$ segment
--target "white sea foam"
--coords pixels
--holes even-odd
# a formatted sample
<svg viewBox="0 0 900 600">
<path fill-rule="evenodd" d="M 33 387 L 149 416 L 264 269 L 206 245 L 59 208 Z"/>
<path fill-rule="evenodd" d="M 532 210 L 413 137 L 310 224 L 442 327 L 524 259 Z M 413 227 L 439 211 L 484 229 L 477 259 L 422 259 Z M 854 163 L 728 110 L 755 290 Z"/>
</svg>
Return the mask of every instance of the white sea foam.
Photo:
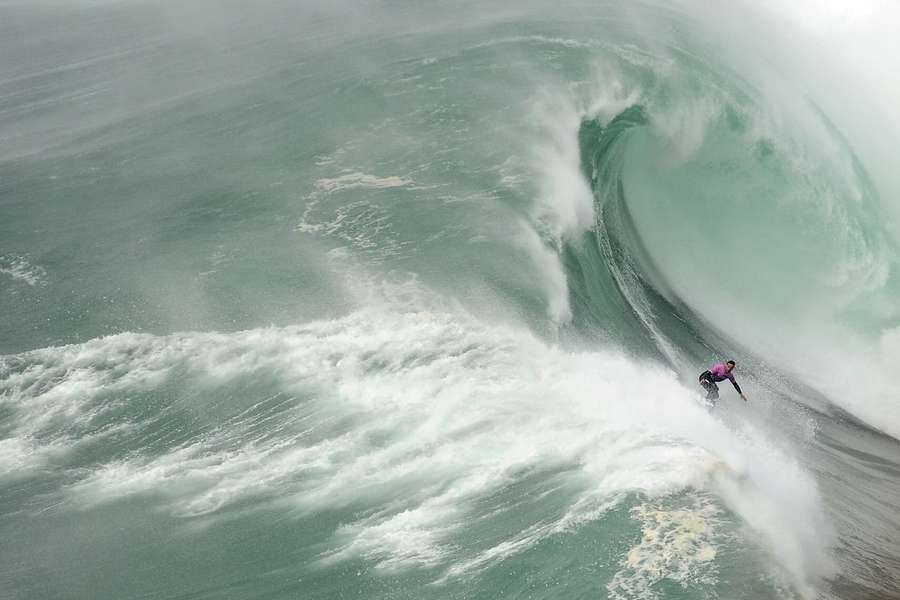
<svg viewBox="0 0 900 600">
<path fill-rule="evenodd" d="M 407 187 L 415 185 L 415 181 L 398 176 L 390 176 L 380 177 L 373 175 L 360 172 L 354 172 L 345 174 L 331 178 L 321 178 L 316 180 L 315 184 L 318 189 L 328 192 L 332 192 L 361 187 L 365 187 L 378 189 Z"/>
<path fill-rule="evenodd" d="M 215 429 L 195 435 L 159 453 L 136 448 L 95 467 L 67 489 L 70 506 L 88 508 L 138 494 L 155 496 L 175 516 L 212 515 L 253 497 L 302 516 L 362 503 L 373 510 L 339 528 L 323 563 L 360 555 L 385 569 L 443 566 L 443 581 L 475 573 L 551 537 L 598 519 L 630 493 L 653 499 L 695 489 L 712 490 L 755 531 L 759 544 L 787 565 L 799 586 L 813 582 L 830 567 L 821 555 L 829 540 L 813 481 L 772 448 L 762 452 L 751 431 L 742 442 L 701 409 L 670 372 L 611 352 L 568 353 L 515 329 L 485 325 L 454 313 L 369 309 L 339 319 L 283 328 L 266 328 L 228 334 L 198 333 L 159 337 L 126 333 L 73 346 L 40 350 L 7 360 L 0 381 L 0 400 L 15 411 L 15 440 L 26 440 L 36 433 L 65 449 L 68 435 L 52 433 L 61 421 L 87 427 L 110 406 L 129 408 L 130 397 L 167 386 L 174 377 L 186 378 L 190 388 L 211 398 L 240 381 L 275 380 L 283 412 L 255 417 L 260 400 Z M 452 535 L 466 526 L 478 500 L 493 495 L 534 469 L 555 472 L 573 491 L 566 511 L 508 536 L 473 555 L 459 552 Z M 743 478 L 730 489 L 731 473 L 710 476 L 710 457 L 730 465 Z M 704 564 L 709 548 L 691 543 L 685 559 Z M 16 468 L 27 468 L 34 451 L 16 452 Z M 765 463 L 765 472 L 745 469 L 751 457 Z M 261 418 L 275 419 L 261 434 L 255 427 Z M 675 554 L 684 549 L 673 541 L 665 550 Z M 145 425 L 128 417 L 124 423 L 139 429 Z"/>
<path fill-rule="evenodd" d="M 414 180 L 398 176 L 378 176 L 360 172 L 347 172 L 337 176 L 317 179 L 315 183 L 316 190 L 307 199 L 307 204 L 296 230 L 303 233 L 315 233 L 343 241 L 356 251 L 365 255 L 368 260 L 378 262 L 404 254 L 409 244 L 401 240 L 394 229 L 390 213 L 376 202 L 363 200 L 332 206 L 324 200 L 330 195 L 359 188 L 366 188 L 379 190 L 396 188 L 423 189 Z M 328 166 L 320 161 L 318 166 Z"/>
<path fill-rule="evenodd" d="M 47 272 L 43 267 L 31 264 L 26 257 L 18 255 L 8 255 L 0 256 L 0 274 L 6 275 L 10 277 L 15 281 L 21 282 L 33 287 L 46 285 L 47 281 Z"/>
<path fill-rule="evenodd" d="M 399 239 L 388 212 L 378 204 L 363 200 L 335 207 L 331 210 L 324 209 L 318 199 L 311 199 L 305 210 L 301 221 L 297 227 L 297 231 L 305 233 L 315 233 L 345 242 L 356 251 L 366 256 L 370 261 L 379 262 L 391 257 L 398 257 L 408 250 L 409 243 Z"/>
<path fill-rule="evenodd" d="M 699 498 L 693 506 L 671 508 L 652 503 L 644 503 L 632 509 L 632 516 L 641 523 L 641 541 L 630 549 L 621 563 L 621 568 L 607 586 L 610 599 L 621 600 L 630 598 L 648 600 L 661 597 L 655 586 L 662 580 L 671 580 L 685 587 L 689 585 L 712 586 L 717 582 L 717 569 L 715 561 L 720 536 L 717 532 L 717 517 L 720 511 L 718 507 L 707 499 Z"/>
</svg>

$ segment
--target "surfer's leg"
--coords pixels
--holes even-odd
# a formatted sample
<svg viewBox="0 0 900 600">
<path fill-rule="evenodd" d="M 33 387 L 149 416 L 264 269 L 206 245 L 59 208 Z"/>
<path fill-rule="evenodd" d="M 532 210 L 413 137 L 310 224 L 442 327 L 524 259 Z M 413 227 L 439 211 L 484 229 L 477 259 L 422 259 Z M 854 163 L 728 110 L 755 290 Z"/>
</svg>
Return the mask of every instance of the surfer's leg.
<svg viewBox="0 0 900 600">
<path fill-rule="evenodd" d="M 701 385 L 707 393 L 706 399 L 710 401 L 714 401 L 718 399 L 718 386 L 712 381 L 706 378 L 699 379 Z"/>
</svg>

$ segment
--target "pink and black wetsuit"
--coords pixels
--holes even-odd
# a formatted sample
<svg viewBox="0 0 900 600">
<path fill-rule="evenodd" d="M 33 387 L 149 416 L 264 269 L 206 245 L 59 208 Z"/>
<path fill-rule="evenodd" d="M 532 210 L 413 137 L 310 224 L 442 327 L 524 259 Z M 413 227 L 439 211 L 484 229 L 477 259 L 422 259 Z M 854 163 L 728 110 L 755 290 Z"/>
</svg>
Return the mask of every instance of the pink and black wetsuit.
<svg viewBox="0 0 900 600">
<path fill-rule="evenodd" d="M 707 400 L 714 400 L 718 399 L 718 387 L 715 382 L 720 382 L 726 379 L 730 380 L 736 391 L 741 394 L 741 388 L 737 383 L 732 372 L 728 371 L 725 363 L 720 362 L 715 364 L 707 370 L 700 374 L 699 378 L 699 382 L 703 388 L 707 391 Z"/>
</svg>

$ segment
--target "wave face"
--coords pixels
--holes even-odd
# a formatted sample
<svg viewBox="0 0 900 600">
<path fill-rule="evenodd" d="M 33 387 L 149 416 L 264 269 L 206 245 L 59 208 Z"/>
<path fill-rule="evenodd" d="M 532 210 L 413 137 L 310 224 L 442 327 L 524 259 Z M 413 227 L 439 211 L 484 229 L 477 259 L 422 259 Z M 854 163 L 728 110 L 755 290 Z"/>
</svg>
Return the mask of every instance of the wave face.
<svg viewBox="0 0 900 600">
<path fill-rule="evenodd" d="M 687 130 L 663 108 L 651 107 L 678 92 L 656 90 L 645 99 L 652 106 L 632 105 L 604 125 L 602 119 L 587 117 L 579 130 L 584 173 L 591 181 L 597 201 L 595 240 L 619 291 L 670 363 L 679 364 L 678 349 L 686 349 L 685 339 L 710 328 L 732 340 L 731 353 L 745 347 L 793 377 L 820 388 L 840 406 L 885 432 L 897 434 L 897 423 L 883 414 L 890 404 L 889 381 L 882 376 L 894 355 L 889 347 L 897 318 L 885 298 L 895 292 L 895 245 L 888 233 L 875 187 L 855 153 L 813 104 L 810 108 L 813 130 L 828 137 L 830 155 L 817 155 L 818 147 L 801 155 L 797 140 L 776 138 L 769 128 L 758 123 L 760 108 L 754 101 L 718 91 L 677 100 L 689 106 L 707 104 L 701 116 L 690 115 Z M 840 382 L 862 372 L 869 384 L 852 389 Z M 658 315 L 678 315 L 687 326 L 657 323 Z M 722 339 L 715 346 L 723 352 Z"/>
<path fill-rule="evenodd" d="M 895 10 L 888 5 L 740 3 L 717 7 L 691 2 L 619 5 L 464 2 L 434 6 L 375 3 L 184 3 L 126 2 L 2 3 L 0 12 L 0 165 L 0 538 L 0 591 L 4 597 L 387 598 L 891 598 L 900 587 L 900 426 L 890 374 L 900 351 L 898 178 L 889 154 L 900 137 L 896 106 Z M 717 407 L 703 405 L 694 378 L 713 361 L 734 357 L 748 404 L 724 387 Z"/>
</svg>

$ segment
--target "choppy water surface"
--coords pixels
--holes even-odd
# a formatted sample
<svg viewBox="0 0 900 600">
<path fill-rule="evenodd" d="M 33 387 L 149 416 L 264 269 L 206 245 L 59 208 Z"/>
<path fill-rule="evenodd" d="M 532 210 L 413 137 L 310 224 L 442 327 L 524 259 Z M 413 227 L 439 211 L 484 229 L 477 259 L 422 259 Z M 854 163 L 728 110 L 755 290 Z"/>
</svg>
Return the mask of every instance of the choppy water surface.
<svg viewBox="0 0 900 600">
<path fill-rule="evenodd" d="M 900 354 L 897 194 L 900 184 L 890 153 L 898 140 L 895 11 L 889 4 L 671 3 L 384 3 L 92 2 L 0 2 L 0 593 L 8 598 L 887 598 L 900 596 L 900 429 L 892 367 Z M 747 405 L 726 385 L 715 410 L 702 406 L 695 378 L 713 360 L 735 357 Z"/>
</svg>

